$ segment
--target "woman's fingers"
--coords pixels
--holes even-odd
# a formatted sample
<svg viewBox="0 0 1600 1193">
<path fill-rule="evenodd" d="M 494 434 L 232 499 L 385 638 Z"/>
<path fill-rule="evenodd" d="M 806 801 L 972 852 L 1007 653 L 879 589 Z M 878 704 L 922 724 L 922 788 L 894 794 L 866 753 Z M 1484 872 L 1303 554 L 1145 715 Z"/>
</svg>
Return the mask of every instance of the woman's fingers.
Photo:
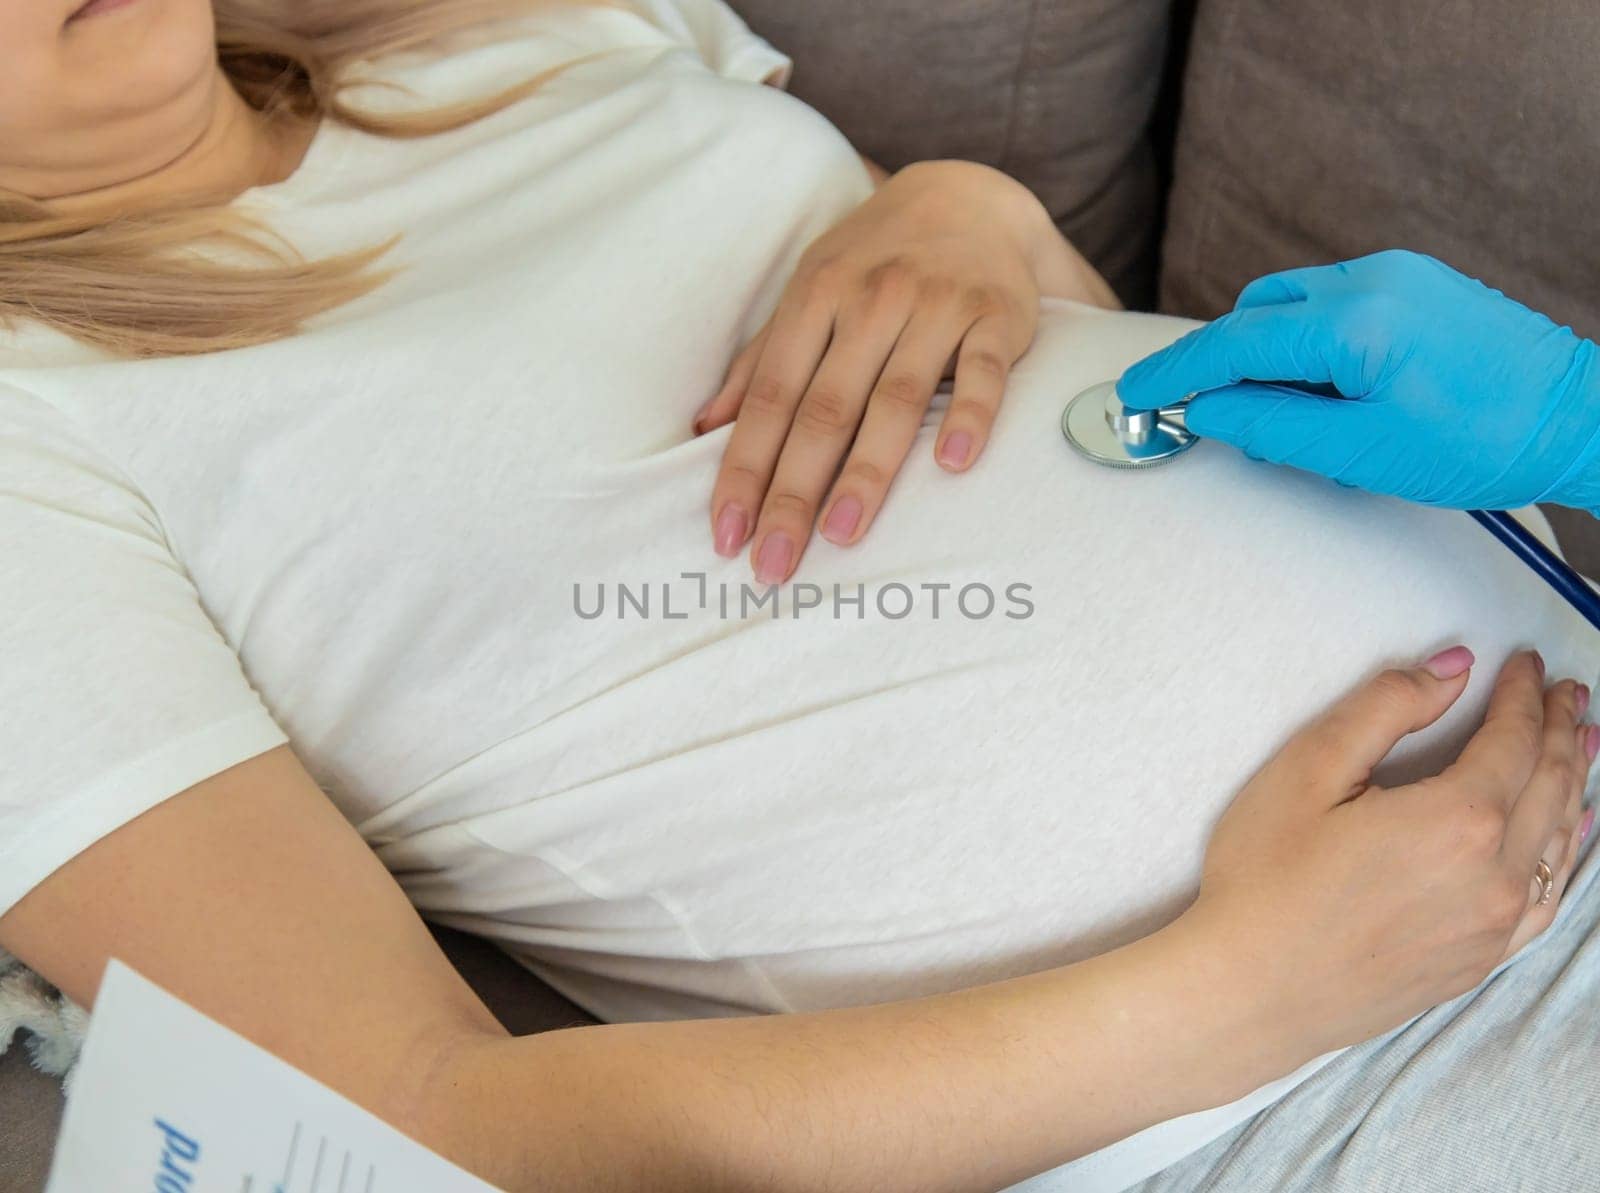
<svg viewBox="0 0 1600 1193">
<path fill-rule="evenodd" d="M 1582 790 L 1588 771 L 1588 758 L 1577 742 L 1578 684 L 1569 680 L 1553 685 L 1543 697 L 1542 751 L 1528 781 L 1509 811 L 1502 853 L 1513 872 L 1532 876 L 1541 856 L 1554 867 L 1560 860 L 1560 854 L 1544 854 L 1554 832 L 1576 828 L 1575 820 L 1568 822 L 1574 795 Z"/>
<path fill-rule="evenodd" d="M 916 438 L 939 382 L 954 361 L 955 386 L 935 444 L 935 460 L 948 471 L 959 472 L 969 468 L 985 447 L 1005 391 L 1011 365 L 1026 350 L 1033 328 L 1001 313 L 1001 301 L 978 288 L 956 301 L 933 307 L 907 327 L 873 391 L 855 444 L 835 486 L 820 528 L 824 537 L 840 546 L 857 543 L 870 527 Z"/>
<path fill-rule="evenodd" d="M 857 313 L 841 320 L 831 345 L 796 408 L 766 494 L 751 547 L 751 560 L 757 581 L 765 585 L 781 584 L 791 576 L 810 538 L 821 503 L 857 433 L 870 394 L 911 315 L 910 297 L 870 292 Z"/>
<path fill-rule="evenodd" d="M 952 344 L 958 342 L 962 329 L 947 313 L 936 311 L 913 319 L 900 338 L 871 393 L 859 432 L 831 493 L 821 521 L 821 535 L 837 545 L 848 545 L 860 540 L 875 519 L 916 438 L 950 356 Z"/>
<path fill-rule="evenodd" d="M 1037 325 L 1038 292 L 1024 263 L 995 262 L 980 254 L 951 272 L 904 253 L 867 265 L 850 253 L 815 253 L 800 271 L 774 318 L 733 361 L 722 387 L 695 416 L 697 435 L 735 420 L 713 493 L 710 511 L 715 549 L 729 559 L 747 546 L 757 581 L 771 586 L 789 580 L 815 532 L 842 546 L 856 543 L 873 523 L 917 436 L 941 377 L 954 368 L 955 388 L 935 443 L 936 462 L 950 472 L 966 471 L 988 442 L 1011 367 L 1030 345 Z"/>
<path fill-rule="evenodd" d="M 949 472 L 960 472 L 969 468 L 984 448 L 1003 399 L 1011 367 L 1028 345 L 1015 349 L 1013 322 L 1001 314 L 986 314 L 974 323 L 961 342 L 956 369 L 954 391 L 935 447 L 936 461 Z"/>
<path fill-rule="evenodd" d="M 755 578 L 762 584 L 781 584 L 793 573 L 814 530 L 840 546 L 859 541 L 877 515 L 916 438 L 941 377 L 954 354 L 955 389 L 936 442 L 936 459 L 949 471 L 963 471 L 975 461 L 988 440 L 1011 367 L 1032 340 L 1032 323 L 1009 316 L 1004 298 L 979 286 L 932 303 L 900 274 L 869 282 L 827 328 L 805 324 L 795 312 L 774 320 L 759 351 L 746 350 L 697 424 L 704 430 L 737 413 L 737 420 L 713 497 L 713 532 L 719 554 L 732 555 L 748 541 Z M 812 355 L 812 376 L 799 379 Z"/>
<path fill-rule="evenodd" d="M 1456 645 L 1415 668 L 1388 670 L 1361 685 L 1292 739 L 1271 765 L 1286 774 L 1315 774 L 1320 782 L 1304 786 L 1307 794 L 1330 808 L 1366 786 L 1372 771 L 1401 739 L 1436 722 L 1464 693 L 1475 658 L 1466 647 Z"/>
<path fill-rule="evenodd" d="M 1508 814 L 1528 783 L 1541 756 L 1544 742 L 1544 664 L 1537 652 L 1527 651 L 1514 655 L 1500 671 L 1483 725 L 1468 743 L 1457 761 L 1443 775 L 1460 789 L 1492 801 L 1502 811 Z"/>
<path fill-rule="evenodd" d="M 1583 721 L 1589 702 L 1589 688 L 1585 685 L 1578 685 L 1579 696 L 1577 710 L 1579 721 L 1573 732 L 1573 747 L 1576 757 L 1583 759 L 1583 768 L 1578 774 L 1570 792 L 1563 819 L 1564 823 L 1577 824 L 1584 813 L 1584 798 L 1588 782 L 1588 774 L 1593 765 L 1597 750 L 1600 746 L 1600 729 Z"/>
<path fill-rule="evenodd" d="M 1551 865 L 1553 882 L 1550 898 L 1542 903 L 1542 886 L 1535 877 L 1530 883 L 1528 907 L 1512 936 L 1501 960 L 1514 955 L 1553 923 L 1572 873 L 1582 838 L 1578 831 L 1564 829 L 1553 835 L 1544 852 L 1544 860 Z"/>
<path fill-rule="evenodd" d="M 1543 751 L 1527 785 L 1510 813 L 1501 856 L 1512 874 L 1527 876 L 1529 901 L 1503 956 L 1512 956 L 1554 921 L 1580 847 L 1593 823 L 1593 811 L 1583 809 L 1582 798 L 1596 753 L 1600 751 L 1600 729 L 1581 723 L 1590 703 L 1590 688 L 1568 680 L 1545 692 Z M 1537 867 L 1541 861 L 1550 867 L 1552 883 L 1548 899 Z"/>
<path fill-rule="evenodd" d="M 703 435 L 732 421 L 737 414 L 752 379 L 771 330 L 772 324 L 770 320 L 733 360 L 722 387 L 697 412 L 691 426 L 696 436 Z"/>
<path fill-rule="evenodd" d="M 798 405 L 827 348 L 834 323 L 834 309 L 824 302 L 797 300 L 780 308 L 751 374 L 712 494 L 711 513 L 715 548 L 719 554 L 732 559 L 749 539 Z"/>
</svg>

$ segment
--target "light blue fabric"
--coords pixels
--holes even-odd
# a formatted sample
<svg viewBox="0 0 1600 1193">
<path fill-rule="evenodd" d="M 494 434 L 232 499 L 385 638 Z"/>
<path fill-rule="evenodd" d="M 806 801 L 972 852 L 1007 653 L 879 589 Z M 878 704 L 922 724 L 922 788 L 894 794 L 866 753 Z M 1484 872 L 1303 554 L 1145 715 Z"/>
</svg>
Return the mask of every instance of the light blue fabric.
<svg viewBox="0 0 1600 1193">
<path fill-rule="evenodd" d="M 1575 1193 L 1600 1189 L 1600 886 L 1593 835 L 1553 927 L 1475 990 L 1378 1039 L 1350 1049 L 1275 1104 L 1184 1160 L 1134 1187 L 1137 1193 L 1209 1193 L 1220 1190 L 1253 1193 L 1520 1193 Z"/>
</svg>

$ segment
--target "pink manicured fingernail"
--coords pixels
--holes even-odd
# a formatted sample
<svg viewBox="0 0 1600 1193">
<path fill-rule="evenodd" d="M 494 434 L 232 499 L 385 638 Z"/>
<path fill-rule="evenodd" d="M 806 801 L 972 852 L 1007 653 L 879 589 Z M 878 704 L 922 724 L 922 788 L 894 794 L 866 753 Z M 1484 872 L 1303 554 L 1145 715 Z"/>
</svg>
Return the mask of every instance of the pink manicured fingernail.
<svg viewBox="0 0 1600 1193">
<path fill-rule="evenodd" d="M 748 530 L 748 516 L 739 505 L 729 504 L 718 517 L 715 529 L 715 551 L 726 559 L 737 555 L 745 540 Z"/>
<path fill-rule="evenodd" d="M 1588 685 L 1579 684 L 1576 693 L 1576 715 L 1580 718 L 1587 712 L 1591 699 L 1591 691 Z"/>
<path fill-rule="evenodd" d="M 1454 679 L 1467 671 L 1475 664 L 1475 656 L 1466 646 L 1455 646 L 1440 653 L 1423 663 L 1421 667 L 1435 678 L 1441 680 Z"/>
<path fill-rule="evenodd" d="M 1531 654 L 1540 674 L 1541 678 L 1545 676 L 1547 672 L 1546 663 L 1542 653 L 1537 650 L 1533 650 Z"/>
<path fill-rule="evenodd" d="M 1593 808 L 1589 808 L 1586 812 L 1579 826 L 1579 838 L 1581 844 L 1586 839 L 1592 828 L 1595 816 L 1595 812 Z"/>
<path fill-rule="evenodd" d="M 1597 754 L 1600 754 L 1600 725 L 1592 725 L 1588 731 L 1585 743 L 1585 752 L 1591 764 L 1596 758 Z"/>
<path fill-rule="evenodd" d="M 938 454 L 938 462 L 945 467 L 958 468 L 964 467 L 971 453 L 973 440 L 968 432 L 958 431 L 951 434 L 945 441 Z"/>
<path fill-rule="evenodd" d="M 790 571 L 794 550 L 793 542 L 785 532 L 774 532 L 768 536 L 761 546 L 757 558 L 755 573 L 758 582 L 765 585 L 774 585 L 782 582 Z"/>
<path fill-rule="evenodd" d="M 859 499 L 853 496 L 846 496 L 839 499 L 834 505 L 826 518 L 822 533 L 827 540 L 843 546 L 854 534 L 859 524 L 863 510 L 863 506 Z"/>
</svg>

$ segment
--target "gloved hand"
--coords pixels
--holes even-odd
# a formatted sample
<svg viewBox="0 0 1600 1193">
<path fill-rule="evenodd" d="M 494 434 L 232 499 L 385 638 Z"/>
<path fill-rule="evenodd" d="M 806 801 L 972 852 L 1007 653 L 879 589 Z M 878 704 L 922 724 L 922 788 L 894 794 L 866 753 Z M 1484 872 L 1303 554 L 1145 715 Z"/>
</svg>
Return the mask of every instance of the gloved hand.
<svg viewBox="0 0 1600 1193">
<path fill-rule="evenodd" d="M 1120 399 L 1132 409 L 1154 409 L 1195 393 L 1186 421 L 1196 434 L 1233 444 L 1255 458 L 1319 473 L 1344 484 L 1440 507 L 1506 509 L 1544 501 L 1600 512 L 1600 351 L 1595 344 L 1430 257 L 1391 250 L 1342 264 L 1270 274 L 1244 288 L 1234 311 L 1128 369 L 1117 385 Z"/>
</svg>

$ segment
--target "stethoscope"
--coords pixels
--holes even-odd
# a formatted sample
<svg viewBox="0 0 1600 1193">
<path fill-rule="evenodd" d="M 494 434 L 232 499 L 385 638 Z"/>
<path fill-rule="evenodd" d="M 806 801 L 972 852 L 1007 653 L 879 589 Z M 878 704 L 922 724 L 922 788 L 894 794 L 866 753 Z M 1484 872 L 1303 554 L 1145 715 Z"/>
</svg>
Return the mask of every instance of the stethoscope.
<svg viewBox="0 0 1600 1193">
<path fill-rule="evenodd" d="M 1064 410 L 1061 427 L 1068 444 L 1083 457 L 1099 465 L 1122 469 L 1143 469 L 1166 463 L 1190 449 L 1199 439 L 1186 425 L 1185 414 L 1188 400 L 1153 411 L 1126 411 L 1118 399 L 1114 382 L 1102 382 L 1076 396 Z M 1595 628 L 1600 630 L 1600 594 L 1508 512 L 1472 510 L 1467 513 L 1547 583 Z"/>
</svg>

